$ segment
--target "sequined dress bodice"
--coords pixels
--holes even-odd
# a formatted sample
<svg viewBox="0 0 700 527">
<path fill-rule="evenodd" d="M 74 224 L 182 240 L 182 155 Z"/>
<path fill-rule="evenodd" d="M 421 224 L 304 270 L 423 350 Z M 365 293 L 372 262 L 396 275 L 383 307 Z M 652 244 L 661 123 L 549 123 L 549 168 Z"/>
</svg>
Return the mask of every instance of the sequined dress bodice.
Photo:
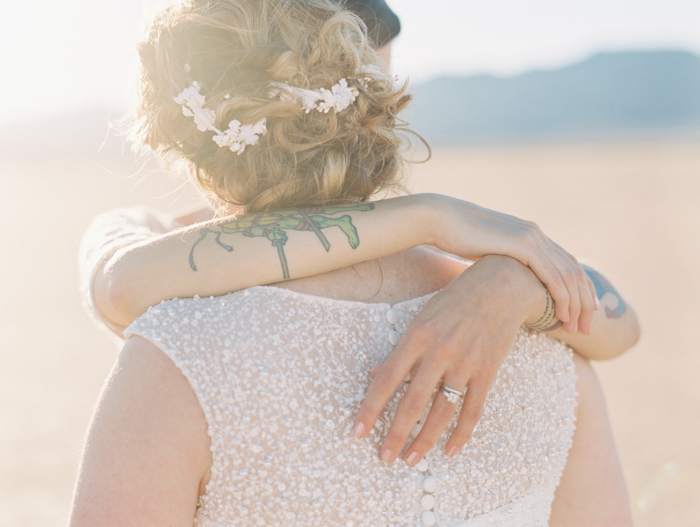
<svg viewBox="0 0 700 527">
<path fill-rule="evenodd" d="M 554 491 L 560 478 L 574 430 L 575 373 L 570 349 L 546 336 L 521 329 L 512 350 L 494 382 L 473 437 L 455 458 L 445 457 L 444 448 L 454 422 L 423 461 L 411 468 L 400 460 L 389 466 L 378 460 L 379 448 L 390 424 L 403 388 L 391 401 L 367 439 L 357 441 L 352 434 L 352 423 L 369 383 L 368 370 L 389 354 L 395 341 L 428 300 L 428 296 L 393 305 L 333 300 L 271 287 L 256 287 L 221 297 L 166 301 L 152 308 L 129 327 L 124 336 L 141 335 L 162 349 L 184 373 L 198 398 L 208 424 L 213 462 L 210 481 L 198 504 L 195 525 L 210 527 L 256 526 L 391 527 L 500 525 L 522 527 L 547 525 Z"/>
</svg>

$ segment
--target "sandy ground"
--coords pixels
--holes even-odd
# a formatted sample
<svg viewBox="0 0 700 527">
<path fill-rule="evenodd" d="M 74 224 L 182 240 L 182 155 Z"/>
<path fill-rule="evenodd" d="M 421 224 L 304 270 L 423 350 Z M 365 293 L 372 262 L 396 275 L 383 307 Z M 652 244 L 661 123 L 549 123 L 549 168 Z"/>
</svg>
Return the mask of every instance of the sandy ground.
<svg viewBox="0 0 700 527">
<path fill-rule="evenodd" d="M 637 526 L 697 527 L 700 523 L 700 355 L 696 346 L 700 290 L 700 206 L 700 143 L 643 142 L 607 145 L 597 144 L 485 148 L 436 151 L 430 163 L 413 167 L 412 189 L 446 193 L 537 221 L 547 233 L 576 255 L 604 271 L 638 313 L 643 325 L 643 338 L 636 348 L 617 360 L 596 365 L 608 397 L 610 413 L 629 489 Z M 106 332 L 99 330 L 83 311 L 77 289 L 76 251 L 81 234 L 95 213 L 117 206 L 143 202 L 172 212 L 194 201 L 194 193 L 177 182 L 146 170 L 133 177 L 139 166 L 78 159 L 5 159 L 0 162 L 0 291 L 4 300 L 0 308 L 0 358 L 0 526 L 59 526 L 66 522 L 83 437 L 96 398 L 119 348 Z"/>
</svg>

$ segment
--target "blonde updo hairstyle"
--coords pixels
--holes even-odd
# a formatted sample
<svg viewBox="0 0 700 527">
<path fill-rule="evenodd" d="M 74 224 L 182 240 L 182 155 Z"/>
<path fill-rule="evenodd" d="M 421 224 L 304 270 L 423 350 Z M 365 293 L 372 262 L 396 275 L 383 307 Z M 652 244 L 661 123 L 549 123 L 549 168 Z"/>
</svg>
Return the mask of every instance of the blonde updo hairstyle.
<svg viewBox="0 0 700 527">
<path fill-rule="evenodd" d="M 409 101 L 404 85 L 398 88 L 389 78 L 374 73 L 366 82 L 363 68 L 379 61 L 368 42 L 361 19 L 330 0 L 186 0 L 159 13 L 138 49 L 140 58 L 139 95 L 135 131 L 137 140 L 162 156 L 182 159 L 201 188 L 221 200 L 254 211 L 366 201 L 377 191 L 395 186 L 402 163 L 400 152 L 404 140 L 398 132 L 404 123 L 396 117 Z M 199 131 L 192 117 L 185 116 L 174 98 L 193 82 L 197 81 L 206 100 L 205 107 L 215 111 L 217 128 L 224 130 L 234 118 L 247 125 L 266 117 L 267 133 L 240 155 L 216 144 L 212 138 L 215 133 Z M 304 112 L 298 102 L 280 100 L 270 89 L 270 82 L 280 82 L 307 89 L 330 88 L 344 78 L 360 92 L 355 101 L 339 113 Z"/>
</svg>

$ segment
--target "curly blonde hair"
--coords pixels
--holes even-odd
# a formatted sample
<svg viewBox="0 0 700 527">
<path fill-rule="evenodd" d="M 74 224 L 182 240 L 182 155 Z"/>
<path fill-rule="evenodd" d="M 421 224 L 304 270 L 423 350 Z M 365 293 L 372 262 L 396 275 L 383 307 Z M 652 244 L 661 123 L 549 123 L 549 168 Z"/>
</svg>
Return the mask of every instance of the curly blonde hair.
<svg viewBox="0 0 700 527">
<path fill-rule="evenodd" d="M 403 136 L 397 132 L 406 124 L 397 117 L 410 101 L 405 85 L 398 87 L 388 78 L 375 74 L 365 83 L 363 68 L 378 61 L 359 18 L 331 0 L 187 0 L 158 14 L 138 48 L 140 60 L 139 95 L 134 136 L 158 154 L 172 154 L 184 161 L 200 187 L 221 200 L 254 211 L 366 201 L 377 191 L 395 186 L 402 163 Z M 200 132 L 192 118 L 185 116 L 173 98 L 196 79 L 222 130 L 235 118 L 245 125 L 267 118 L 267 134 L 240 156 L 212 141 L 213 132 Z M 356 101 L 341 112 L 303 112 L 299 104 L 270 95 L 270 82 L 283 82 L 306 89 L 330 88 L 343 77 L 360 92 Z"/>
</svg>

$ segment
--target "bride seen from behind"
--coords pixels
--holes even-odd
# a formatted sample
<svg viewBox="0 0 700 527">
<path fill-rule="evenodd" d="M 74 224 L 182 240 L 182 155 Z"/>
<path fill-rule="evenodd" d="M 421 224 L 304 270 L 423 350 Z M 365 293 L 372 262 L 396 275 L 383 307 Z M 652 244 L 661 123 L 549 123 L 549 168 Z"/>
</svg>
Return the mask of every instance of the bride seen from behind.
<svg viewBox="0 0 700 527">
<path fill-rule="evenodd" d="M 379 371 L 370 391 L 393 392 L 392 386 L 419 341 L 444 350 L 446 345 L 426 339 L 430 319 L 464 327 L 463 313 L 446 322 L 441 305 L 466 306 L 476 324 L 488 324 L 489 318 L 505 321 L 497 342 L 481 343 L 484 348 L 515 345 L 525 353 L 530 341 L 517 331 L 521 323 L 555 322 L 549 298 L 531 271 L 507 257 L 485 257 L 466 272 L 464 263 L 412 246 L 428 242 L 463 256 L 483 256 L 473 237 L 458 233 L 475 211 L 456 201 L 434 196 L 391 200 L 372 207 L 358 205 L 395 176 L 398 153 L 394 127 L 403 94 L 390 80 L 365 66 L 377 63 L 354 18 L 326 1 L 300 3 L 192 2 L 173 9 L 158 19 L 141 51 L 146 89 L 142 95 L 144 135 L 154 149 L 175 150 L 189 161 L 201 184 L 226 202 L 243 204 L 247 211 L 295 207 L 289 214 L 259 213 L 212 222 L 154 241 L 169 257 L 156 261 L 146 258 L 131 268 L 134 289 L 145 287 L 168 299 L 172 268 L 189 273 L 184 285 L 202 294 L 221 294 L 236 288 L 206 282 L 230 269 L 232 256 L 255 259 L 264 242 L 279 253 L 277 266 L 302 261 L 311 268 L 292 277 L 320 273 L 313 260 L 329 256 L 326 244 L 363 260 L 380 257 L 378 261 L 283 283 L 295 293 L 259 287 L 219 300 L 182 300 L 160 306 L 136 322 L 102 398 L 88 440 L 73 513 L 73 523 L 154 524 L 217 521 L 222 524 L 276 524 L 289 513 L 300 526 L 306 516 L 333 525 L 354 514 L 359 523 L 385 524 L 439 521 L 443 524 L 497 517 L 514 525 L 528 514 L 542 514 L 565 458 L 572 427 L 573 400 L 561 399 L 556 426 L 560 435 L 547 475 L 542 480 L 540 511 L 533 513 L 535 478 L 527 477 L 532 493 L 509 486 L 519 501 L 514 512 L 493 512 L 517 501 L 507 493 L 498 501 L 498 485 L 460 480 L 454 469 L 468 467 L 468 455 L 450 448 L 466 443 L 470 430 L 441 447 L 454 457 L 429 449 L 437 439 L 419 431 L 405 455 L 409 464 L 384 465 L 375 458 L 380 440 L 376 433 L 361 447 L 346 434 L 337 434 L 337 444 L 317 444 L 315 460 L 300 445 L 279 443 L 286 456 L 272 444 L 252 444 L 250 433 L 274 435 L 281 425 L 291 438 L 296 431 L 262 406 L 246 414 L 233 401 L 258 406 L 271 393 L 302 404 L 318 399 L 297 421 L 320 418 L 319 408 L 336 416 L 335 427 L 348 428 L 360 401 L 337 407 L 344 396 L 341 379 L 363 390 L 365 372 L 392 350 L 384 328 L 371 328 L 380 313 L 395 333 L 424 307 L 410 339 L 404 338 Z M 559 329 L 552 333 L 584 353 L 618 353 L 633 342 L 636 324 L 631 310 L 609 318 L 600 310 L 589 335 L 571 335 Z M 317 392 L 296 392 L 287 383 L 312 377 L 319 370 L 293 367 L 300 354 L 319 353 L 317 340 L 327 339 L 331 359 L 343 350 L 348 325 L 363 327 L 352 363 L 335 364 L 329 383 L 338 391 Z M 339 502 L 342 489 L 315 487 L 308 497 L 295 473 L 340 458 L 347 451 L 343 475 L 357 462 L 367 470 L 365 487 Z M 410 387 L 424 386 L 403 398 L 381 456 L 393 462 L 411 431 L 405 427 L 433 394 L 435 372 L 421 365 Z M 380 417 L 382 395 L 361 410 L 356 435 L 365 435 L 379 416 L 379 429 L 388 429 L 397 401 Z M 378 481 L 388 479 L 399 490 L 398 481 L 413 482 L 414 487 L 391 493 L 393 502 L 373 511 L 355 510 L 379 491 Z M 444 420 L 442 428 L 426 421 L 423 430 L 442 430 L 456 411 L 444 387 L 436 394 L 428 420 Z M 489 383 L 439 371 L 437 380 L 459 391 L 468 385 L 466 405 L 473 393 L 486 395 Z M 550 348 L 564 380 L 572 380 L 571 357 L 549 339 L 529 334 L 538 347 Z M 555 504 L 567 501 L 567 487 L 586 497 L 585 470 L 565 474 Z M 402 213 L 447 226 L 436 233 L 402 225 Z M 210 372 L 221 370 L 220 356 L 247 357 L 242 365 L 214 381 Z M 243 287 L 270 282 L 271 266 L 261 258 L 260 273 L 240 278 Z M 460 291 L 484 289 L 492 304 L 467 306 Z M 263 503 L 251 502 L 239 480 L 252 466 L 244 479 L 270 497 Z M 293 238 L 317 236 L 319 252 L 296 251 Z M 582 398 L 578 434 L 602 416 L 599 412 L 587 410 Z M 289 364 L 288 375 L 271 384 L 263 380 L 280 362 Z M 404 237 L 388 243 L 372 233 L 381 224 Z M 550 378 L 536 389 L 565 391 L 574 387 Z M 487 400 L 483 417 L 496 428 L 504 426 Z M 624 305 L 621 298 L 591 270 L 595 285 Z M 314 504 L 313 496 L 336 507 L 306 511 L 299 503 Z M 611 442 L 606 471 L 587 476 L 593 481 L 616 468 Z M 263 348 L 273 342 L 277 361 L 268 364 Z M 488 453 L 476 436 L 464 449 Z M 591 454 L 576 440 L 571 459 Z M 268 482 L 266 463 L 275 465 L 276 488 Z M 312 323 L 302 317 L 302 307 L 321 316 Z M 504 379 L 494 390 L 516 390 Z M 299 340 L 308 328 L 319 339 Z M 203 362 L 215 369 L 206 372 L 191 365 Z M 579 361 L 579 375 L 585 381 L 587 366 Z M 226 428 L 214 423 L 234 414 Z M 307 435 L 324 434 L 308 423 Z M 342 320 L 322 323 L 331 312 Z M 250 386 L 236 376 L 257 378 Z M 235 389 L 237 383 L 249 386 L 244 394 Z M 596 436 L 604 444 L 605 425 Z M 356 508 L 341 516 L 350 502 Z M 383 273 L 378 287 L 373 275 Z"/>
</svg>

